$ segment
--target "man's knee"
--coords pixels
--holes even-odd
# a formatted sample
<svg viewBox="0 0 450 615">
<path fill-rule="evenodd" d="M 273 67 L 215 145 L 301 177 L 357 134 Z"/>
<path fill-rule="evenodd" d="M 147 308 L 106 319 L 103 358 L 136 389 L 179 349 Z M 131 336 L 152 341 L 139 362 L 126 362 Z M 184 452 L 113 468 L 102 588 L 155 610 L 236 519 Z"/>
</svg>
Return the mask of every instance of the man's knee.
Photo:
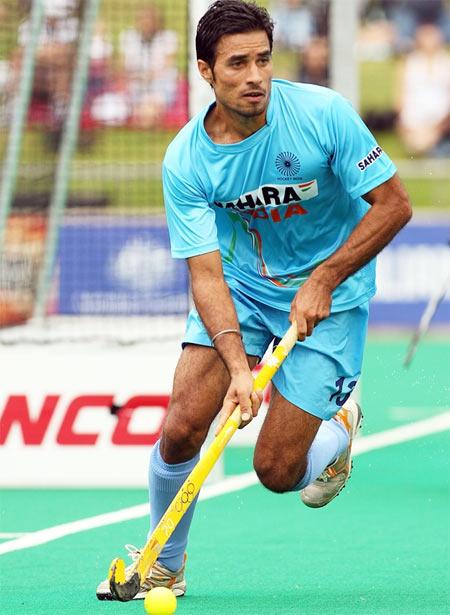
<svg viewBox="0 0 450 615">
<path fill-rule="evenodd" d="M 195 408 L 189 409 L 184 402 L 182 409 L 176 400 L 173 400 L 170 405 L 168 415 L 163 427 L 161 437 L 161 454 L 165 462 L 171 464 L 183 462 L 193 458 L 200 450 L 208 432 L 209 426 L 195 416 Z"/>
<path fill-rule="evenodd" d="M 292 461 L 287 460 L 280 457 L 272 457 L 268 455 L 259 455 L 255 454 L 254 461 L 254 469 L 261 483 L 268 489 L 276 493 L 283 493 L 292 491 L 302 478 L 306 470 L 306 463 L 299 462 L 298 460 Z"/>
</svg>

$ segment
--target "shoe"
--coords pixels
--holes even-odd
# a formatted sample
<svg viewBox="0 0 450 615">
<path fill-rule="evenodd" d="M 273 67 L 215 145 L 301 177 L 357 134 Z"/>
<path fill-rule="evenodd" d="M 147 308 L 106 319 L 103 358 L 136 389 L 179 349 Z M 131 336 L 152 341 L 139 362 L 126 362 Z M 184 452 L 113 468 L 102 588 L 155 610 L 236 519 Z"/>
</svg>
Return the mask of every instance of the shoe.
<svg viewBox="0 0 450 615">
<path fill-rule="evenodd" d="M 314 508 L 319 508 L 324 506 L 337 496 L 344 487 L 350 476 L 352 468 L 351 451 L 353 441 L 361 425 L 363 416 L 359 405 L 350 398 L 332 420 L 338 421 L 347 429 L 349 436 L 349 443 L 347 448 L 338 458 L 335 462 L 326 468 L 318 478 L 300 492 L 301 499 L 306 506 Z"/>
<path fill-rule="evenodd" d="M 151 568 L 139 591 L 133 599 L 136 600 L 143 600 L 151 589 L 162 586 L 171 589 L 175 596 L 179 597 L 184 595 L 186 591 L 185 570 L 185 566 L 187 557 L 185 553 L 183 564 L 179 570 L 175 572 L 170 571 L 164 566 L 160 562 L 156 561 Z M 110 591 L 109 578 L 99 584 L 96 591 L 97 598 L 100 600 L 116 600 Z M 140 550 L 133 545 L 126 544 L 125 547 L 134 563 L 140 555 Z M 126 568 L 126 573 L 130 572 L 135 563 Z"/>
</svg>

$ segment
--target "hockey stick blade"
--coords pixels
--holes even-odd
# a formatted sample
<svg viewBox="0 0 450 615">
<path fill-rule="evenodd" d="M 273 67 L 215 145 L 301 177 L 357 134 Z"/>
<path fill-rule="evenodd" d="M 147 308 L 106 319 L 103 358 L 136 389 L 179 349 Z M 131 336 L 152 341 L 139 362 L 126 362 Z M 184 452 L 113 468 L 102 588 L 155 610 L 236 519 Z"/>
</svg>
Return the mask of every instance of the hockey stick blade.
<svg viewBox="0 0 450 615">
<path fill-rule="evenodd" d="M 114 599 L 122 602 L 126 602 L 132 600 L 139 590 L 140 586 L 140 579 L 139 574 L 137 571 L 133 573 L 129 580 L 126 579 L 125 570 L 125 565 L 123 559 L 117 558 L 112 561 L 110 568 L 109 575 L 110 589 Z"/>
</svg>

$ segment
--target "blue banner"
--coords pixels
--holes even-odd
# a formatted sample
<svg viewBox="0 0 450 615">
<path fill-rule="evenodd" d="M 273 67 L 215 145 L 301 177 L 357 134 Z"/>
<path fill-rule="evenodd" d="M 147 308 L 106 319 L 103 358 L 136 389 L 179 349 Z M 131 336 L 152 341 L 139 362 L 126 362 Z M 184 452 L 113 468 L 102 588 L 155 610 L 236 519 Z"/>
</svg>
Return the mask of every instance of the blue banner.
<svg viewBox="0 0 450 615">
<path fill-rule="evenodd" d="M 104 218 L 93 221 L 66 223 L 61 230 L 59 241 L 59 302 L 57 311 L 62 314 L 96 315 L 170 315 L 186 313 L 188 308 L 188 277 L 185 262 L 172 259 L 170 253 L 168 231 L 163 221 L 146 218 L 141 221 L 112 218 Z"/>
<path fill-rule="evenodd" d="M 411 223 L 400 232 L 378 257 L 377 270 L 377 293 L 371 304 L 370 325 L 399 325 L 414 326 L 418 323 L 429 299 L 441 290 L 449 278 L 450 268 L 450 218 L 440 223 Z M 450 325 L 450 289 L 447 289 L 447 294 L 437 310 L 432 322 L 433 325 Z"/>
<path fill-rule="evenodd" d="M 163 219 L 144 218 L 138 222 L 133 219 L 101 218 L 92 220 L 85 219 L 65 223 L 61 231 L 59 246 L 59 302 L 57 311 L 62 314 L 95 315 L 169 315 L 186 313 L 188 308 L 188 276 L 185 261 L 171 259 L 168 232 Z M 442 287 L 448 277 L 450 268 L 450 220 L 428 224 L 410 223 L 378 257 L 377 276 L 378 292 L 371 305 L 370 324 L 378 326 L 413 326 L 417 324 L 429 299 Z M 450 325 L 450 291 L 436 312 L 433 324 Z"/>
</svg>

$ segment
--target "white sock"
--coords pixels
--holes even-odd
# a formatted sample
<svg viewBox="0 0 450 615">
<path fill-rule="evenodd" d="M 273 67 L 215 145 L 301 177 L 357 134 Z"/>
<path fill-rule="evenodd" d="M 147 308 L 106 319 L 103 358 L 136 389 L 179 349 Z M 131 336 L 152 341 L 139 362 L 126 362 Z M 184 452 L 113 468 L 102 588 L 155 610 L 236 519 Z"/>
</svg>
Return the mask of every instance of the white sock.
<svg viewBox="0 0 450 615">
<path fill-rule="evenodd" d="M 327 421 L 323 421 L 309 450 L 307 456 L 307 468 L 305 474 L 300 481 L 291 491 L 298 491 L 304 488 L 312 482 L 332 463 L 342 454 L 349 444 L 349 434 L 343 425 L 338 421 L 332 419 Z"/>
</svg>

